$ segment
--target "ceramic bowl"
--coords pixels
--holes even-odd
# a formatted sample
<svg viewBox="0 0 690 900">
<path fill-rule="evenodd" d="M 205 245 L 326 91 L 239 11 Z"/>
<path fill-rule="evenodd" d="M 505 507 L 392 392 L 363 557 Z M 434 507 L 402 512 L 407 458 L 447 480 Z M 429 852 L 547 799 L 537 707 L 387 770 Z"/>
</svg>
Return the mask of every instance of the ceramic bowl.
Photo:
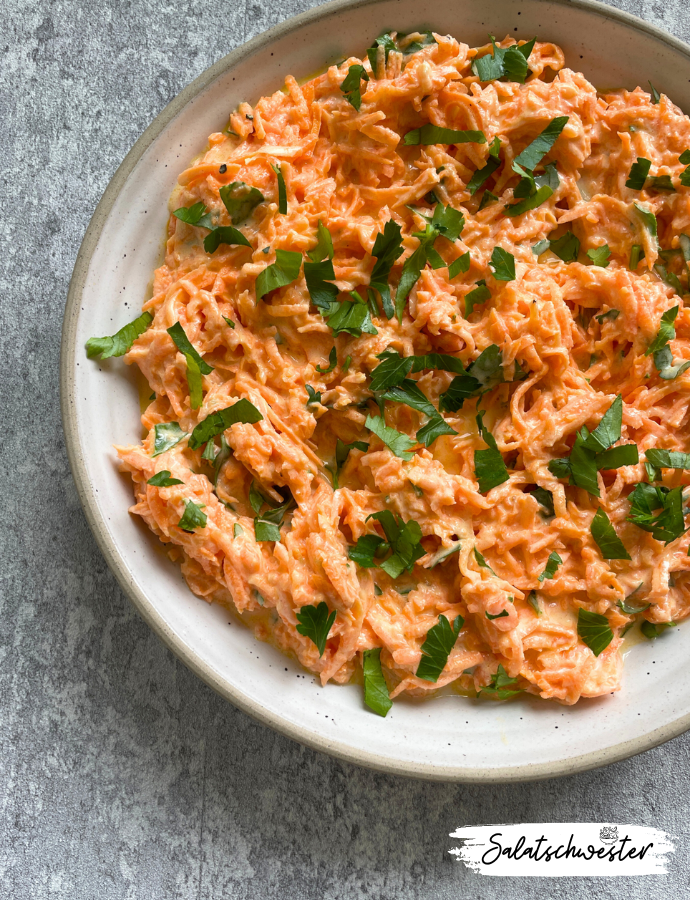
<svg viewBox="0 0 690 900">
<path fill-rule="evenodd" d="M 237 707 L 293 739 L 346 760 L 392 773 L 449 781 L 499 782 L 551 777 L 600 766 L 652 747 L 690 728 L 690 629 L 676 628 L 659 638 L 633 647 L 626 659 L 623 689 L 615 695 L 579 703 L 572 709 L 531 697 L 503 704 L 447 695 L 421 702 L 398 700 L 384 720 L 363 706 L 361 685 L 325 687 L 266 643 L 257 642 L 249 631 L 218 606 L 210 606 L 189 592 L 177 566 L 167 560 L 156 538 L 127 510 L 133 500 L 130 480 L 119 473 L 112 445 L 140 440 L 139 405 L 133 370 L 115 358 L 103 363 L 86 360 L 83 343 L 92 335 L 111 334 L 137 315 L 162 252 L 168 200 L 178 172 L 205 147 L 208 135 L 223 128 L 236 104 L 277 90 L 288 72 L 302 79 L 351 54 L 361 54 L 385 30 L 448 32 L 472 46 L 484 43 L 488 33 L 553 41 L 565 49 L 567 63 L 600 88 L 646 86 L 648 79 L 682 106 L 690 79 L 690 51 L 685 45 L 642 21 L 596 2 L 542 0 L 434 3 L 429 0 L 336 0 L 289 20 L 240 47 L 205 72 L 171 102 L 141 136 L 116 173 L 94 213 L 77 258 L 64 319 L 61 366 L 62 410 L 70 462 L 84 509 L 99 546 L 120 583 L 146 621 L 186 665 Z"/>
</svg>

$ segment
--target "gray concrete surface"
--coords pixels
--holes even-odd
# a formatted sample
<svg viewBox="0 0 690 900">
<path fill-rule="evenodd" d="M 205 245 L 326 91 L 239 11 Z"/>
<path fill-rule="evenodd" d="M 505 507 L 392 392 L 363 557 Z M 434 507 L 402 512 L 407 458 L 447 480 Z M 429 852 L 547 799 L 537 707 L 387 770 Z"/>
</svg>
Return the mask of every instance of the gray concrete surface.
<svg viewBox="0 0 690 900">
<path fill-rule="evenodd" d="M 2 0 L 0 47 L 0 234 L 0 447 L 2 452 L 0 633 L 0 898 L 73 900 L 263 898 L 310 900 L 548 897 L 677 898 L 688 895 L 688 735 L 635 759 L 580 776 L 523 786 L 447 786 L 378 775 L 311 752 L 257 724 L 221 700 L 178 663 L 141 622 L 119 590 L 87 529 L 68 470 L 59 416 L 57 371 L 61 320 L 70 273 L 87 222 L 112 173 L 146 125 L 181 88 L 230 49 L 278 21 L 312 5 L 308 0 L 288 0 L 279 7 L 263 0 L 235 4 L 211 0 L 47 0 L 42 4 Z M 661 827 L 677 835 L 679 849 L 667 878 L 529 881 L 483 878 L 469 873 L 448 857 L 448 832 L 462 823 L 557 820 L 633 822 Z M 662 3 L 626 1 L 618 4 L 688 40 L 690 27 L 680 0 Z"/>
</svg>

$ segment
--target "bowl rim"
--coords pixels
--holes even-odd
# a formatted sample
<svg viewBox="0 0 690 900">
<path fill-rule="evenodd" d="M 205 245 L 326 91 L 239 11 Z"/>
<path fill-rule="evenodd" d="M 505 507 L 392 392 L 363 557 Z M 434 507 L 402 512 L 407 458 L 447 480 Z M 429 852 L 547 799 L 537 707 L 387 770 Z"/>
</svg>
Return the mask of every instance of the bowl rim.
<svg viewBox="0 0 690 900">
<path fill-rule="evenodd" d="M 442 766 L 394 760 L 378 754 L 355 749 L 339 741 L 329 739 L 267 710 L 259 703 L 225 680 L 170 628 L 132 577 L 125 560 L 118 551 L 96 500 L 96 493 L 88 478 L 79 441 L 74 395 L 77 383 L 74 362 L 76 353 L 82 349 L 76 343 L 79 312 L 89 266 L 107 219 L 122 188 L 144 153 L 182 109 L 220 76 L 263 47 L 308 25 L 344 11 L 378 4 L 382 0 L 331 0 L 276 25 L 233 50 L 204 71 L 169 102 L 139 137 L 113 175 L 91 217 L 77 255 L 68 291 L 63 321 L 60 352 L 60 406 L 68 458 L 82 508 L 100 550 L 122 589 L 146 623 L 178 658 L 205 683 L 240 710 L 261 723 L 304 745 L 344 761 L 389 774 L 446 782 L 483 783 L 506 783 L 537 780 L 579 773 L 625 759 L 660 745 L 690 729 L 690 713 L 637 737 L 600 750 L 553 762 L 511 767 L 489 768 Z M 635 16 L 594 0 L 536 0 L 546 3 L 577 8 L 617 22 L 657 40 L 690 59 L 690 47 L 663 30 Z"/>
</svg>

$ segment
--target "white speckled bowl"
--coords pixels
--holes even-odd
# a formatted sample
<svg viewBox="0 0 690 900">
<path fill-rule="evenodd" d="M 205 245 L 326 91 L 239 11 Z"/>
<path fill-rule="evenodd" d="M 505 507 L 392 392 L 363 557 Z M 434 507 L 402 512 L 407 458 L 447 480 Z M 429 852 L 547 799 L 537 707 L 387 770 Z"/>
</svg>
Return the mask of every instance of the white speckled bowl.
<svg viewBox="0 0 690 900">
<path fill-rule="evenodd" d="M 690 51 L 685 45 L 640 20 L 595 2 L 543 0 L 435 3 L 425 0 L 336 0 L 281 24 L 231 53 L 204 73 L 167 106 L 136 143 L 116 173 L 97 208 L 80 249 L 71 284 L 64 321 L 61 366 L 62 410 L 70 462 L 83 507 L 100 547 L 120 583 L 147 622 L 193 671 L 239 708 L 294 739 L 344 759 L 385 771 L 441 780 L 489 782 L 524 780 L 569 774 L 628 757 L 678 735 L 690 727 L 690 630 L 681 628 L 633 648 L 626 659 L 624 687 L 621 693 L 568 708 L 530 698 L 501 705 L 446 695 L 424 703 L 398 700 L 384 720 L 364 708 L 360 685 L 322 687 L 272 647 L 257 641 L 240 623 L 228 624 L 229 614 L 198 599 L 187 588 L 178 569 L 163 555 L 156 539 L 126 511 L 133 500 L 129 479 L 118 473 L 112 444 L 136 441 L 140 434 L 138 398 L 132 371 L 119 360 L 87 361 L 83 348 L 88 336 L 111 334 L 138 313 L 154 268 L 160 262 L 168 199 L 179 171 L 205 146 L 208 134 L 223 128 L 232 109 L 243 99 L 254 100 L 279 88 L 286 73 L 305 78 L 336 59 L 363 52 L 378 34 L 394 28 L 403 32 L 428 27 L 475 45 L 485 42 L 487 33 L 555 41 L 565 49 L 567 62 L 600 87 L 646 85 L 648 79 L 682 106 L 690 77 Z"/>
</svg>

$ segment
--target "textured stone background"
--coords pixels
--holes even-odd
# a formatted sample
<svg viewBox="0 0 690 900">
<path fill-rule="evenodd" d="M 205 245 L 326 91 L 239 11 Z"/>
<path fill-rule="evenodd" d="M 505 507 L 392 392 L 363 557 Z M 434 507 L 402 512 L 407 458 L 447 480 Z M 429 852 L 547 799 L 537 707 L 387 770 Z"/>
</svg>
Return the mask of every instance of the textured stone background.
<svg viewBox="0 0 690 900">
<path fill-rule="evenodd" d="M 2 452 L 0 633 L 0 897 L 15 900 L 278 898 L 288 900 L 551 897 L 664 898 L 687 896 L 688 818 L 687 768 L 690 734 L 642 756 L 598 771 L 556 781 L 514 786 L 447 786 L 378 775 L 311 752 L 259 725 L 217 697 L 174 659 L 139 619 L 121 593 L 95 545 L 78 504 L 67 463 L 59 415 L 58 360 L 62 312 L 76 252 L 95 205 L 120 161 L 157 112 L 188 82 L 232 48 L 284 18 L 314 5 L 307 0 L 223 2 L 216 0 L 45 0 L 0 0 L 0 178 L 2 253 L 0 257 L 0 448 Z M 667 878 L 530 881 L 481 878 L 465 871 L 448 856 L 448 833 L 460 824 L 556 820 L 635 822 L 660 827 L 678 835 L 678 853 Z M 617 4 L 688 40 L 690 29 L 681 0 L 661 3 L 620 0 Z"/>
</svg>

